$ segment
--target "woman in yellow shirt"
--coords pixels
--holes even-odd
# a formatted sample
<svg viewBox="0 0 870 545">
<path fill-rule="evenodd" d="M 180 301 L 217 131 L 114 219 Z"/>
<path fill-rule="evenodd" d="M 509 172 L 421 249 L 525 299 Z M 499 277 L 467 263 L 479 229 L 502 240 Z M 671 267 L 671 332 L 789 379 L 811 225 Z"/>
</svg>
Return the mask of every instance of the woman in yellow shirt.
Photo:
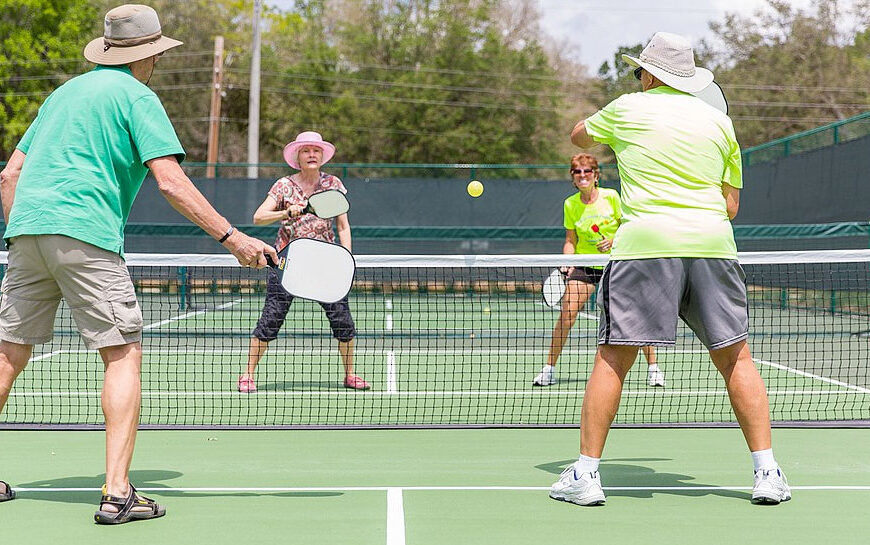
<svg viewBox="0 0 870 545">
<path fill-rule="evenodd" d="M 566 235 L 562 254 L 590 254 L 609 253 L 621 218 L 621 204 L 619 195 L 615 190 L 598 187 L 599 167 L 596 157 L 588 154 L 577 154 L 571 158 L 571 169 L 572 183 L 578 192 L 564 200 L 564 224 Z M 565 267 L 567 285 L 562 301 L 560 316 L 554 328 L 550 349 L 546 365 L 533 381 L 533 386 L 549 386 L 557 382 L 556 364 L 572 327 L 580 310 L 594 291 L 603 273 L 603 267 Z M 648 363 L 648 385 L 653 386 L 664 386 L 664 373 L 657 367 L 654 347 L 646 346 L 643 351 Z"/>
</svg>

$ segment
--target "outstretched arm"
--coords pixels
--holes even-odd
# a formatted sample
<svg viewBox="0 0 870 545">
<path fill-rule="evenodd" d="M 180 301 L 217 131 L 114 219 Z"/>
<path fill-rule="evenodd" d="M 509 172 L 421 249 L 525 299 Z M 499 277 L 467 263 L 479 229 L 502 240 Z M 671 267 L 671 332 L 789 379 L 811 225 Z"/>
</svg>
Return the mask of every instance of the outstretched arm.
<svg viewBox="0 0 870 545">
<path fill-rule="evenodd" d="M 220 240 L 231 228 L 230 222 L 220 215 L 184 173 L 174 156 L 167 156 L 149 160 L 147 164 L 157 181 L 159 189 L 168 202 L 180 213 L 204 230 L 215 239 Z M 257 239 L 248 236 L 235 229 L 222 243 L 238 260 L 241 265 L 259 268 L 267 266 L 265 255 L 271 256 L 273 261 L 277 261 L 277 255 L 273 247 Z"/>
</svg>

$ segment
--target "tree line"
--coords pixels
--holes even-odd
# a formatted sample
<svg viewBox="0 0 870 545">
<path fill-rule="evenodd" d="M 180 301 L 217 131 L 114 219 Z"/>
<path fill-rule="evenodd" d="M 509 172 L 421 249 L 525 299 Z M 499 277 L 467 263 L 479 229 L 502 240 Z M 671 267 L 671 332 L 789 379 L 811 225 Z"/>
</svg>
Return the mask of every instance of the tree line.
<svg viewBox="0 0 870 545">
<path fill-rule="evenodd" d="M 639 89 L 620 53 L 639 53 L 645 43 L 625 44 L 602 67 L 582 67 L 569 47 L 552 41 L 538 26 L 540 16 L 535 0 L 298 0 L 292 9 L 265 8 L 262 19 L 260 161 L 280 162 L 280 149 L 302 130 L 318 130 L 339 146 L 336 161 L 378 163 L 564 163 L 573 150 L 566 137 L 575 122 L 621 94 Z M 867 111 L 870 76 L 870 9 L 866 0 L 816 0 L 809 10 L 795 9 L 785 0 L 768 0 L 765 8 L 749 17 L 731 13 L 709 25 L 714 38 L 695 44 L 699 63 L 712 69 L 729 97 L 738 138 L 746 147 Z M 224 35 L 226 48 L 219 162 L 246 162 L 252 0 L 148 0 L 158 12 L 165 33 L 186 43 L 163 56 L 150 83 L 165 105 L 191 161 L 205 161 L 214 36 Z M 46 96 L 65 81 L 92 68 L 80 55 L 87 41 L 102 34 L 102 14 L 120 2 L 101 0 L 0 0 L 0 160 L 6 160 Z M 606 148 L 598 148 L 602 159 L 608 159 Z"/>
</svg>

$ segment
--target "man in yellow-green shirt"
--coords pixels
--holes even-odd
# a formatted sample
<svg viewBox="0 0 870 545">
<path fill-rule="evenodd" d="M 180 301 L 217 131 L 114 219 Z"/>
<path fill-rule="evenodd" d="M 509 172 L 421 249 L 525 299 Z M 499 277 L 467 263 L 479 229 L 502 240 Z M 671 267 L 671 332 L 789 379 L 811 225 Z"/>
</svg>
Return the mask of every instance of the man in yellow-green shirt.
<svg viewBox="0 0 870 545">
<path fill-rule="evenodd" d="M 729 116 L 694 95 L 713 85 L 713 73 L 695 66 L 693 50 L 686 39 L 670 33 L 657 33 L 638 58 L 623 55 L 642 84 L 643 92 L 623 95 L 575 126 L 570 139 L 580 148 L 590 148 L 600 143 L 610 145 L 617 157 L 622 185 L 622 223 L 615 237 L 610 261 L 603 274 L 598 301 L 601 308 L 598 354 L 585 393 L 581 417 L 581 443 L 579 460 L 565 470 L 549 492 L 552 498 L 585 506 L 605 503 L 598 467 L 609 429 L 618 408 L 623 382 L 636 357 L 639 345 L 674 346 L 678 316 L 682 318 L 709 350 L 712 361 L 725 380 L 733 408 L 753 458 L 755 477 L 752 502 L 774 504 L 791 499 L 787 482 L 773 455 L 766 388 L 752 360 L 748 344 L 748 306 L 743 272 L 739 264 L 730 220 L 737 214 L 742 177 L 740 152 Z"/>
</svg>

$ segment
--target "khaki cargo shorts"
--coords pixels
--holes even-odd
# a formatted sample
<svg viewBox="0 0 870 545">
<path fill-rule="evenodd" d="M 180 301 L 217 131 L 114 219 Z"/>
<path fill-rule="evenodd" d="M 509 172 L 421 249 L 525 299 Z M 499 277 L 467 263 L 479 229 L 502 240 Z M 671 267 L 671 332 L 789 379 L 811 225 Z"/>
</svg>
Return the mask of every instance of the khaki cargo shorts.
<svg viewBox="0 0 870 545">
<path fill-rule="evenodd" d="M 61 297 L 66 301 L 86 346 L 90 349 L 140 342 L 143 320 L 132 281 L 124 261 L 119 255 L 73 238 L 59 235 L 28 235 L 13 238 L 9 246 L 8 268 L 3 279 L 0 300 L 0 339 L 20 344 L 41 344 L 51 341 L 56 313 Z"/>
</svg>

